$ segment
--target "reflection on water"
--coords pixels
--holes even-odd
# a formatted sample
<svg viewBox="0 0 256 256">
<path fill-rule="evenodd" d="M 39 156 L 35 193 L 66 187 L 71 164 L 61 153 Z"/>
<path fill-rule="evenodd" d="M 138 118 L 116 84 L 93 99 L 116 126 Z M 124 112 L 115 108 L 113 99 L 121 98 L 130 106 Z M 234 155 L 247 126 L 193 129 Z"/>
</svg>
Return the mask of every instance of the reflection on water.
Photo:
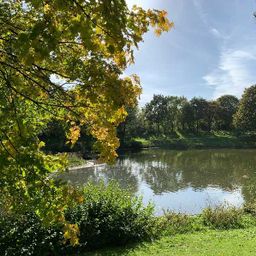
<svg viewBox="0 0 256 256">
<path fill-rule="evenodd" d="M 225 202 L 238 206 L 245 201 L 252 200 L 256 194 L 256 150 L 204 150 L 176 151 L 157 149 L 152 149 L 119 157 L 117 163 L 113 166 L 101 166 L 77 171 L 73 171 L 62 176 L 62 178 L 76 184 L 84 184 L 89 180 L 96 182 L 102 179 L 106 182 L 110 180 L 116 180 L 123 188 L 128 188 L 135 194 L 142 195 L 145 203 L 151 201 L 155 204 L 158 214 L 164 209 L 170 209 L 176 211 L 191 213 L 199 213 L 202 209 L 209 205 L 218 204 Z"/>
</svg>

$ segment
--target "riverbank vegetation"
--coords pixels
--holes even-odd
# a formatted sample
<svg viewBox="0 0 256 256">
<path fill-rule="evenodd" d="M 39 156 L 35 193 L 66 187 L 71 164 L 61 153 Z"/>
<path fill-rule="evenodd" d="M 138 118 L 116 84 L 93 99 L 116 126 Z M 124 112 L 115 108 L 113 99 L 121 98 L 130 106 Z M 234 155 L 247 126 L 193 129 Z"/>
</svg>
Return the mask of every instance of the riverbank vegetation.
<svg viewBox="0 0 256 256">
<path fill-rule="evenodd" d="M 36 214 L 31 211 L 19 216 L 7 214 L 1 211 L 0 220 L 0 247 L 1 255 L 15 255 L 19 256 L 24 255 L 73 255 L 97 248 L 114 245 L 123 245 L 132 242 L 136 242 L 146 240 L 150 240 L 159 236 L 160 222 L 154 215 L 154 207 L 151 205 L 143 206 L 141 198 L 133 197 L 129 191 L 122 190 L 117 184 L 112 183 L 106 186 L 102 183 L 98 185 L 87 184 L 81 191 L 83 197 L 79 205 L 68 208 L 65 212 L 65 217 L 70 223 L 74 223 L 72 228 L 78 231 L 79 244 L 72 240 L 69 244 L 66 239 L 71 235 L 69 230 L 64 228 L 62 224 L 48 225 L 42 221 Z"/>
<path fill-rule="evenodd" d="M 203 237 L 213 238 L 212 245 L 218 242 L 217 236 L 223 237 L 226 233 L 230 244 L 234 244 L 237 239 L 233 240 L 233 235 L 237 234 L 241 237 L 246 234 L 252 235 L 256 228 L 255 204 L 252 203 L 239 209 L 228 206 L 222 206 L 210 207 L 206 209 L 199 215 L 190 215 L 166 211 L 163 216 L 158 217 L 154 216 L 154 207 L 150 205 L 144 207 L 140 198 L 132 196 L 130 192 L 126 190 L 122 190 L 117 184 L 111 183 L 106 186 L 102 183 L 98 185 L 87 184 L 83 190 L 84 201 L 80 205 L 67 209 L 65 215 L 66 219 L 75 224 L 74 228 L 79 229 L 79 243 L 74 247 L 65 242 L 64 238 L 68 235 L 68 230 L 64 231 L 61 225 L 55 225 L 47 226 L 32 212 L 28 212 L 20 217 L 1 214 L 0 247 L 4 255 L 78 255 L 83 255 L 101 248 L 109 248 L 115 246 L 115 249 L 105 249 L 96 253 L 98 255 L 119 255 L 130 252 L 128 255 L 149 255 L 144 246 L 153 252 L 171 253 L 176 247 L 181 255 L 185 255 L 186 250 L 196 250 L 193 252 L 199 252 L 201 248 L 206 249 Z M 192 248 L 191 242 L 199 248 Z M 237 229 L 240 231 L 227 231 L 227 230 Z M 254 238 L 249 236 L 248 241 Z M 200 240 L 196 242 L 196 238 L 200 238 Z M 228 251 L 231 248 L 223 248 Z M 216 253 L 219 248 L 215 248 Z M 167 240 L 169 244 L 167 247 Z"/>
<path fill-rule="evenodd" d="M 241 149 L 246 148 L 256 148 L 256 133 L 252 132 L 249 132 L 238 135 L 236 133 L 223 131 L 220 132 L 214 131 L 210 133 L 205 132 L 198 134 L 189 134 L 175 133 L 169 137 L 162 136 L 156 137 L 154 136 L 146 138 L 133 138 L 129 140 L 124 144 L 124 148 L 131 149 L 138 149 L 143 148 L 158 147 L 168 149 L 180 150 L 189 149 L 222 149 L 229 148 L 233 149 L 237 148 Z"/>
</svg>

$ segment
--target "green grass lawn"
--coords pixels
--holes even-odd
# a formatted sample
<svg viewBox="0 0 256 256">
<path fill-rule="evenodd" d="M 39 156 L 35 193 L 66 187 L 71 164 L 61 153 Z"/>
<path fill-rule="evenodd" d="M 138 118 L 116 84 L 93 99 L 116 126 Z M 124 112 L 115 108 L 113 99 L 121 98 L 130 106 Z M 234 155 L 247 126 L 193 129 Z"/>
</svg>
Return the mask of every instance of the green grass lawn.
<svg viewBox="0 0 256 256">
<path fill-rule="evenodd" d="M 91 256 L 95 255 L 100 256 L 100 255 L 105 256 L 130 255 L 139 256 L 154 255 L 165 256 L 169 255 L 174 256 L 245 256 L 249 255 L 254 256 L 256 255 L 256 227 L 253 228 L 241 229 L 221 231 L 209 230 L 202 232 L 198 232 L 187 234 L 182 234 L 168 237 L 166 236 L 161 239 L 151 243 L 143 243 L 137 246 L 124 248 L 117 248 L 99 251 L 93 253 L 85 254 Z"/>
</svg>

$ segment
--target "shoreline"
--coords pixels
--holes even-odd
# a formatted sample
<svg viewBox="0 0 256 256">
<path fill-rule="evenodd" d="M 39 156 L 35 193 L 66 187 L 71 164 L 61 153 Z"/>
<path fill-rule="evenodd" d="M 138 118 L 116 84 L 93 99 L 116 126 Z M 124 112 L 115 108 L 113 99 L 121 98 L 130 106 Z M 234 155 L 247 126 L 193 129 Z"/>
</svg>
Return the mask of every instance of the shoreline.
<svg viewBox="0 0 256 256">
<path fill-rule="evenodd" d="M 84 169 L 92 168 L 106 165 L 106 163 L 97 164 L 99 163 L 97 163 L 93 160 L 88 160 L 86 164 L 85 164 L 74 166 L 68 168 L 68 171 L 75 171 L 79 170 Z"/>
<path fill-rule="evenodd" d="M 117 151 L 134 151 L 146 148 L 153 148 L 176 149 L 180 150 L 195 149 L 256 149 L 256 137 L 253 135 L 247 135 L 237 136 L 230 134 L 217 135 L 213 134 L 207 134 L 209 135 L 188 136 L 178 137 L 174 137 L 146 138 L 148 139 L 142 138 L 134 138 L 127 142 L 122 145 Z"/>
</svg>

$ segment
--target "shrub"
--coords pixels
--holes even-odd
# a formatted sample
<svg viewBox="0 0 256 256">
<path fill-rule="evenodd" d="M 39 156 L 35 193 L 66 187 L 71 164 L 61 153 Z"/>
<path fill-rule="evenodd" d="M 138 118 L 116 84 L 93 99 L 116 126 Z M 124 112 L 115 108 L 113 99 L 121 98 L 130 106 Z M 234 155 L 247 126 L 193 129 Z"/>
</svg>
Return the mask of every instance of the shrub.
<svg viewBox="0 0 256 256">
<path fill-rule="evenodd" d="M 11 217 L 1 216 L 0 223 L 1 228 L 0 231 L 0 255 L 10 256 L 9 255 L 15 256 L 42 255 L 61 255 L 61 251 L 63 246 L 63 236 L 60 228 L 56 227 L 47 228 L 43 226 L 39 219 L 35 215 L 28 213 L 28 214 L 21 216 L 18 218 Z"/>
<path fill-rule="evenodd" d="M 230 207 L 222 205 L 213 208 L 209 207 L 203 210 L 202 215 L 203 223 L 207 226 L 208 226 L 219 229 L 226 229 L 239 228 L 243 226 L 242 221 L 242 215 L 243 211 L 240 209 L 234 207 Z"/>
<path fill-rule="evenodd" d="M 250 201 L 245 203 L 243 207 L 244 207 L 244 212 L 250 214 L 255 217 L 256 217 L 256 200 L 254 199 L 255 200 L 250 200 Z M 252 190 L 255 188 L 253 186 L 251 190 L 250 187 L 248 187 L 251 191 Z"/>
<path fill-rule="evenodd" d="M 78 223 L 80 231 L 79 239 L 81 243 L 76 248 L 64 243 L 62 228 L 58 226 L 44 227 L 40 220 L 34 215 L 29 213 L 18 218 L 4 216 L 0 216 L 0 255 L 10 256 L 37 255 L 76 255 L 80 252 L 85 251 L 89 249 L 102 247 L 108 245 L 118 245 L 143 240 L 152 239 L 159 235 L 159 220 L 154 215 L 154 207 L 151 205 L 144 207 L 141 198 L 134 197 L 127 191 L 123 190 L 117 185 L 113 183 L 106 186 L 102 183 L 98 185 L 88 184 L 84 189 L 84 203 L 70 210 L 66 214 L 66 218 L 72 223 Z"/>
<path fill-rule="evenodd" d="M 98 185 L 88 184 L 84 189 L 84 193 L 85 199 L 84 203 L 73 209 L 68 212 L 67 216 L 70 222 L 79 224 L 80 234 L 80 249 L 97 248 L 109 245 L 120 245 L 128 242 L 148 239 L 152 239 L 158 235 L 158 221 L 156 217 L 154 217 L 154 207 L 151 205 L 144 207 L 141 198 L 131 196 L 129 192 L 121 189 L 116 183 L 111 183 L 106 187 L 102 182 Z"/>
<path fill-rule="evenodd" d="M 203 228 L 201 223 L 198 217 L 197 216 L 193 216 L 186 214 L 181 213 L 177 213 L 170 211 L 166 211 L 164 214 L 164 228 L 168 234 L 185 233 L 201 230 Z"/>
<path fill-rule="evenodd" d="M 172 212 L 170 211 L 166 211 L 164 215 L 166 222 L 166 229 L 171 233 L 185 233 L 191 230 L 192 228 L 192 217 L 186 214 Z"/>
<path fill-rule="evenodd" d="M 143 144 L 139 141 L 135 140 L 131 140 L 129 144 L 129 147 L 135 149 L 142 149 L 143 148 Z"/>
</svg>

